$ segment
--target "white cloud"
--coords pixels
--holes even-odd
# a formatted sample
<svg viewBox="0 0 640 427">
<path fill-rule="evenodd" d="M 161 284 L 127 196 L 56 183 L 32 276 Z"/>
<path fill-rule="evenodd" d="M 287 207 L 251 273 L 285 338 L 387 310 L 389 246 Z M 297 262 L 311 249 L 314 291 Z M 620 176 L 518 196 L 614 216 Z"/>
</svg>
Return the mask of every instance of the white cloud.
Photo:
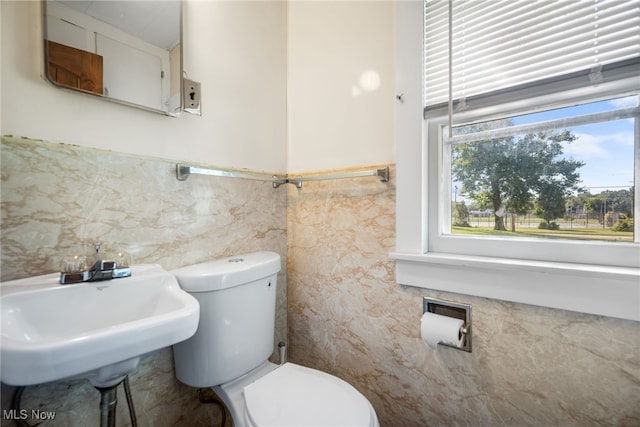
<svg viewBox="0 0 640 427">
<path fill-rule="evenodd" d="M 634 145 L 634 138 L 632 133 L 628 132 L 617 133 L 602 135 L 582 134 L 576 133 L 577 138 L 573 143 L 564 145 L 564 150 L 565 154 L 579 159 L 597 158 L 608 159 L 614 157 L 614 152 L 618 152 L 621 150 L 626 151 Z"/>
<path fill-rule="evenodd" d="M 638 106 L 638 98 L 637 94 L 632 96 L 625 97 L 623 98 L 619 98 L 608 101 L 608 102 L 616 108 L 628 108 Z"/>
<path fill-rule="evenodd" d="M 564 153 L 575 158 L 584 158 L 609 157 L 610 155 L 607 150 L 602 147 L 605 141 L 603 137 L 589 134 L 576 134 L 577 138 L 573 143 L 564 145 Z"/>
</svg>

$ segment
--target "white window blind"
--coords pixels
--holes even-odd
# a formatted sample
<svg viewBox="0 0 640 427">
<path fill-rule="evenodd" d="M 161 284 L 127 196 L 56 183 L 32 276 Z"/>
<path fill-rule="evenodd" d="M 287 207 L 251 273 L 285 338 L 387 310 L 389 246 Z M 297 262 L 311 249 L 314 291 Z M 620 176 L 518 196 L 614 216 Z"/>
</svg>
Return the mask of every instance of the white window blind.
<svg viewBox="0 0 640 427">
<path fill-rule="evenodd" d="M 592 83 L 597 84 L 601 77 L 599 70 L 604 65 L 640 57 L 640 0 L 450 0 L 452 4 L 452 99 L 457 100 L 585 70 L 590 70 Z M 425 5 L 425 106 L 446 103 L 449 99 L 449 0 L 426 0 Z"/>
</svg>

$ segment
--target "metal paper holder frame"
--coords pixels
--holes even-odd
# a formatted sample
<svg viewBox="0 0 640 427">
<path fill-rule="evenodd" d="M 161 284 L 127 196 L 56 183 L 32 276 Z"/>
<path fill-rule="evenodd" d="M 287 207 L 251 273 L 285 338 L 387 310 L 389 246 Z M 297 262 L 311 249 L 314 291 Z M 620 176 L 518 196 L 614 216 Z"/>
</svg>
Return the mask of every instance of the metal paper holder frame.
<svg viewBox="0 0 640 427">
<path fill-rule="evenodd" d="M 434 299 L 427 297 L 423 297 L 423 313 L 427 312 L 459 319 L 464 321 L 461 331 L 464 337 L 462 347 L 458 347 L 450 344 L 440 343 L 440 344 L 469 352 L 472 352 L 472 329 L 471 316 L 472 306 L 468 304 L 463 304 L 450 301 Z"/>
</svg>

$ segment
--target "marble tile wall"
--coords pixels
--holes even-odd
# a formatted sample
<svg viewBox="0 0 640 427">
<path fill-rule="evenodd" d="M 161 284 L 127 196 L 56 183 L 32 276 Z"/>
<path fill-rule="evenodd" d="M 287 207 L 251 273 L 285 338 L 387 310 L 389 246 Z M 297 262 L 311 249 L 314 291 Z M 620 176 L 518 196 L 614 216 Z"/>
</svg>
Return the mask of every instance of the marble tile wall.
<svg viewBox="0 0 640 427">
<path fill-rule="evenodd" d="M 350 382 L 370 399 L 383 427 L 459 426 L 640 426 L 640 326 L 636 322 L 396 285 L 393 264 L 386 254 L 394 248 L 395 195 L 394 182 L 383 184 L 372 178 L 306 182 L 302 189 L 289 188 L 287 197 L 289 354 L 291 361 L 332 373 Z M 419 338 L 423 295 L 473 304 L 473 353 L 440 346 L 435 351 Z"/>
<path fill-rule="evenodd" d="M 116 246 L 131 252 L 135 263 L 156 262 L 168 269 L 239 252 L 268 249 L 281 253 L 287 274 L 281 271 L 276 340 L 288 338 L 289 360 L 330 372 L 352 383 L 368 397 L 376 409 L 383 427 L 464 425 L 485 426 L 640 426 L 640 329 L 635 322 L 395 285 L 393 263 L 386 255 L 395 245 L 395 183 L 383 184 L 375 178 L 305 182 L 301 190 L 290 185 L 273 190 L 270 183 L 192 175 L 185 183 L 175 180 L 174 162 L 129 156 L 53 143 L 6 137 L 2 139 L 2 222 L 1 227 L 2 281 L 56 270 L 59 255 L 100 239 L 106 248 Z M 217 425 L 220 412 L 212 405 L 200 405 L 194 390 L 175 381 L 171 351 L 165 349 L 144 360 L 130 379 L 140 426 Z M 474 304 L 474 353 L 441 347 L 432 351 L 418 336 L 424 295 Z M 97 425 L 98 393 L 84 381 L 64 381 L 27 388 L 23 398 L 23 408 L 56 411 L 57 419 L 40 425 L 65 426 Z M 123 394 L 119 396 L 118 425 L 127 425 L 128 414 Z M 2 385 L 2 409 L 6 408 L 13 388 Z"/>
<path fill-rule="evenodd" d="M 276 342 L 286 339 L 286 192 L 285 188 L 273 189 L 271 183 L 238 179 L 195 175 L 182 182 L 175 178 L 175 161 L 138 157 L 68 145 L 4 136 L 1 148 L 1 276 L 3 281 L 57 271 L 62 255 L 91 249 L 93 242 L 101 242 L 105 251 L 120 249 L 130 252 L 134 263 L 158 263 L 167 270 L 215 258 L 259 250 L 271 250 L 281 254 L 283 268 L 280 272 L 276 326 Z M 200 405 L 194 390 L 181 384 L 175 379 L 171 351 L 162 350 L 144 361 L 130 379 L 140 426 L 211 425 L 217 413 L 213 405 Z M 85 381 L 62 381 L 26 389 L 22 408 L 57 411 L 57 420 L 42 425 L 78 426 L 97 425 L 99 394 Z M 13 389 L 2 384 L 2 409 L 6 409 Z M 126 426 L 126 404 L 121 396 L 118 416 Z M 12 425 L 7 419 L 1 425 Z"/>
</svg>

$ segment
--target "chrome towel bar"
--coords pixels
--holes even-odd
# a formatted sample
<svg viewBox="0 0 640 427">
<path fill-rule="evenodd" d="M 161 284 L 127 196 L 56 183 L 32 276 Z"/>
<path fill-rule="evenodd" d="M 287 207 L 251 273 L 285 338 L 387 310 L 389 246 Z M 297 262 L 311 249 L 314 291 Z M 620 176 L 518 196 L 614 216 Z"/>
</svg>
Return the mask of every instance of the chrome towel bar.
<svg viewBox="0 0 640 427">
<path fill-rule="evenodd" d="M 265 181 L 279 182 L 284 183 L 286 177 L 272 174 L 239 170 L 206 168 L 181 164 L 176 164 L 176 178 L 181 181 L 185 181 L 189 176 L 193 174 L 217 176 Z"/>
<path fill-rule="evenodd" d="M 197 174 L 236 178 L 266 181 L 271 181 L 273 188 L 277 188 L 283 184 L 294 184 L 298 188 L 302 188 L 302 183 L 306 181 L 328 180 L 359 177 L 376 176 L 380 178 L 380 182 L 389 182 L 389 166 L 380 169 L 353 171 L 340 173 L 322 175 L 300 176 L 291 178 L 285 175 L 277 175 L 265 173 L 244 171 L 207 168 L 193 166 L 181 164 L 176 164 L 176 176 L 178 180 L 184 181 L 192 174 Z"/>
</svg>

